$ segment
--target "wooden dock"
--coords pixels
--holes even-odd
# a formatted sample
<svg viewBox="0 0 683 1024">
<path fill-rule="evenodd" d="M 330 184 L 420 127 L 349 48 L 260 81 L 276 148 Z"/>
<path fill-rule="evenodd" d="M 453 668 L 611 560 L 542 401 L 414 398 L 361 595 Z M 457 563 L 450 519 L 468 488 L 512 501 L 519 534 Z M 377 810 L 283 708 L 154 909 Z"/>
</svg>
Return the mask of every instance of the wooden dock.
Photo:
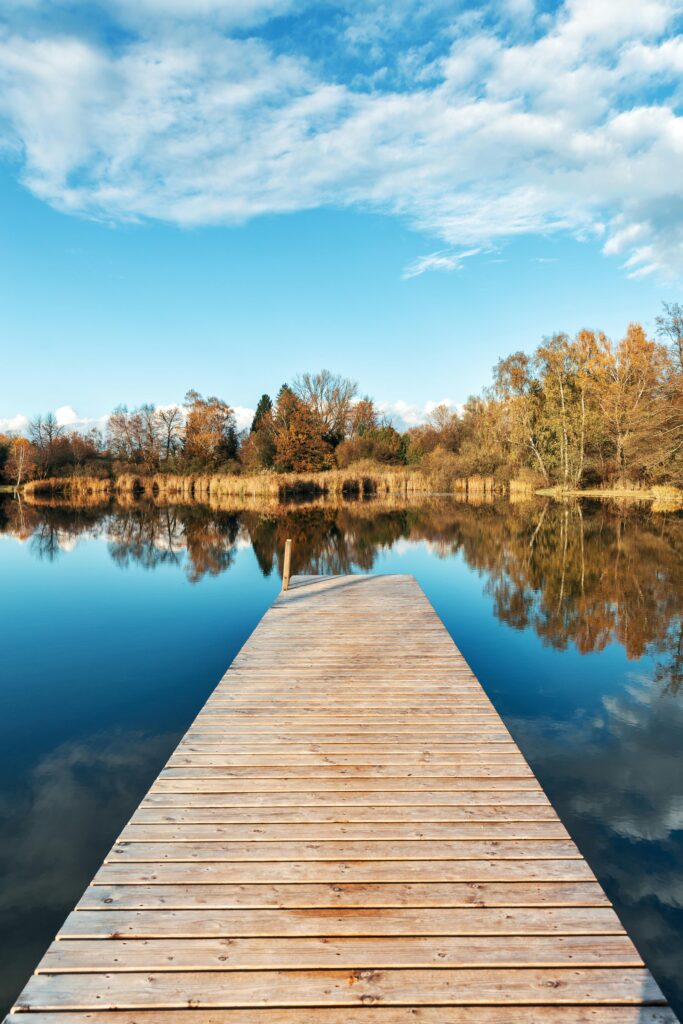
<svg viewBox="0 0 683 1024">
<path fill-rule="evenodd" d="M 415 580 L 407 576 L 296 577 L 262 620 L 163 769 L 12 1009 L 34 1024 L 545 1024 L 673 1024 L 676 1020 L 587 864 L 569 837 L 506 728 Z"/>
</svg>

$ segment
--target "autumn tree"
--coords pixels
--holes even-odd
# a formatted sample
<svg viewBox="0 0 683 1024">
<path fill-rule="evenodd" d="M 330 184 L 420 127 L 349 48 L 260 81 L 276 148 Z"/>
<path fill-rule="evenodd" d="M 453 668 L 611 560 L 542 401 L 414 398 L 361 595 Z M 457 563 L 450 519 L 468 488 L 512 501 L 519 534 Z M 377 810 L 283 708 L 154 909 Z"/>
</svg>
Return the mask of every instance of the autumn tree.
<svg viewBox="0 0 683 1024">
<path fill-rule="evenodd" d="M 427 423 L 438 435 L 440 445 L 449 450 L 456 451 L 459 445 L 461 421 L 457 413 L 446 403 L 440 403 L 432 409 L 428 416 Z"/>
<path fill-rule="evenodd" d="M 362 437 L 368 434 L 379 426 L 379 417 L 373 401 L 370 397 L 366 395 L 357 401 L 351 403 L 349 409 L 347 431 L 351 439 Z"/>
<path fill-rule="evenodd" d="M 470 396 L 464 406 L 462 417 L 462 438 L 458 455 L 459 475 L 468 476 L 476 474 L 493 475 L 506 463 L 506 429 L 503 404 L 490 392 L 486 392 L 481 396 Z"/>
<path fill-rule="evenodd" d="M 366 460 L 389 465 L 400 465 L 406 463 L 407 436 L 396 430 L 390 423 L 380 422 L 375 426 L 362 433 L 341 442 L 335 450 L 335 459 L 339 468 L 345 468 L 355 462 Z"/>
<path fill-rule="evenodd" d="M 82 473 L 86 470 L 92 474 L 96 471 L 96 463 L 101 456 L 102 444 L 102 438 L 100 432 L 96 427 L 84 432 L 73 430 L 64 435 L 65 442 L 68 446 L 74 473 Z M 97 468 L 101 473 L 101 466 Z"/>
<path fill-rule="evenodd" d="M 214 396 L 205 398 L 195 390 L 189 390 L 185 397 L 186 422 L 185 427 L 184 450 L 188 458 L 208 468 L 215 468 L 222 463 L 236 459 L 238 447 L 238 439 L 234 414 L 232 408 L 224 401 Z"/>
<path fill-rule="evenodd" d="M 642 326 L 631 322 L 623 339 L 616 345 L 603 337 L 601 344 L 600 359 L 596 372 L 595 390 L 612 448 L 615 474 L 621 479 L 638 476 L 660 459 L 655 450 L 654 442 L 665 415 L 665 384 L 669 361 L 664 347 L 648 339 Z"/>
<path fill-rule="evenodd" d="M 459 450 L 462 438 L 462 422 L 458 414 L 451 409 L 449 405 L 441 403 L 432 410 L 425 423 L 409 428 L 405 438 L 404 447 L 408 463 L 418 464 L 427 456 L 438 448 L 450 453 L 455 453 Z"/>
<path fill-rule="evenodd" d="M 506 437 L 512 459 L 523 465 L 530 460 L 542 475 L 546 483 L 550 483 L 550 474 L 547 462 L 547 426 L 545 422 L 545 405 L 543 388 L 534 373 L 531 358 L 523 352 L 519 351 L 499 361 L 494 370 L 494 394 L 502 402 Z"/>
<path fill-rule="evenodd" d="M 29 438 L 38 450 L 50 449 L 64 433 L 64 428 L 58 422 L 54 413 L 48 412 L 45 416 L 39 415 L 33 418 L 29 423 L 28 432 Z"/>
<path fill-rule="evenodd" d="M 285 384 L 280 390 L 273 420 L 274 424 L 274 467 L 280 472 L 310 472 L 323 470 L 333 466 L 333 447 L 326 438 L 325 426 L 315 411 Z"/>
<path fill-rule="evenodd" d="M 34 448 L 36 470 L 39 476 L 45 477 L 51 474 L 63 454 L 60 443 L 64 433 L 64 427 L 59 424 L 54 413 L 48 412 L 45 416 L 39 415 L 33 418 L 28 424 L 28 436 Z"/>
<path fill-rule="evenodd" d="M 305 373 L 296 378 L 292 389 L 298 398 L 308 406 L 319 422 L 323 425 L 324 437 L 329 444 L 335 446 L 341 442 L 347 434 L 352 404 L 358 390 L 357 384 L 351 380 L 324 369 L 315 374 Z"/>
<path fill-rule="evenodd" d="M 381 464 L 394 465 L 400 465 L 406 463 L 406 438 L 391 423 L 381 423 L 364 437 L 371 443 L 370 457 Z"/>
<path fill-rule="evenodd" d="M 11 446 L 13 438 L 9 435 L 4 434 L 0 434 L 0 480 L 4 479 L 6 462 L 9 456 Z"/>
<path fill-rule="evenodd" d="M 106 430 L 108 446 L 112 457 L 123 462 L 144 466 L 148 470 L 152 470 L 158 465 L 163 443 L 162 423 L 154 406 L 150 404 L 144 404 L 138 408 L 129 411 L 126 406 L 119 406 L 109 417 Z"/>
<path fill-rule="evenodd" d="M 159 408 L 156 412 L 159 427 L 160 439 L 160 447 L 163 458 L 168 461 L 181 449 L 183 440 L 184 418 L 182 408 L 176 404 Z"/>
<path fill-rule="evenodd" d="M 9 449 L 3 472 L 13 483 L 16 491 L 33 475 L 36 463 L 36 448 L 29 440 L 23 437 L 12 437 L 9 442 Z"/>
<path fill-rule="evenodd" d="M 287 426 L 292 415 L 301 403 L 301 401 L 290 386 L 285 382 L 279 390 L 277 396 L 275 405 L 272 411 L 273 422 L 277 431 Z"/>
<path fill-rule="evenodd" d="M 582 481 L 586 466 L 588 443 L 596 424 L 593 414 L 594 384 L 599 362 L 599 349 L 605 337 L 583 329 L 572 340 L 564 333 L 553 335 L 536 350 L 533 363 L 540 392 L 537 396 L 542 405 L 543 413 L 540 420 L 534 420 L 544 436 L 540 446 L 546 470 L 565 487 L 578 487 Z M 528 405 L 524 404 L 520 407 L 528 411 Z"/>
<path fill-rule="evenodd" d="M 272 408 L 261 414 L 257 427 L 242 437 L 239 454 L 239 460 L 247 472 L 256 472 L 272 468 L 275 456 L 275 427 Z"/>
</svg>

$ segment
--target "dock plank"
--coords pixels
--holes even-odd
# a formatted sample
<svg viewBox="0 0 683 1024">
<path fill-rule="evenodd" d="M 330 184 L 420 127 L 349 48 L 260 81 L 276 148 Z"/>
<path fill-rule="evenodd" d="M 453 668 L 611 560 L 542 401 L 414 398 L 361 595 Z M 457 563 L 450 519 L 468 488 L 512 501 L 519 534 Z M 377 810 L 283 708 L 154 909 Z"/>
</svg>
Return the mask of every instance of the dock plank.
<svg viewBox="0 0 683 1024">
<path fill-rule="evenodd" d="M 404 908 L 437 909 L 460 908 L 611 907 L 607 898 L 596 880 L 568 881 L 457 882 L 359 883 L 337 880 L 331 883 L 218 883 L 196 881 L 184 884 L 160 882 L 155 875 L 150 881 L 134 884 L 123 881 L 108 884 L 100 871 L 79 902 L 76 910 L 161 909 L 169 911 L 188 908 L 257 910 L 262 909 L 292 909 L 298 912 L 308 909 L 391 909 Z"/>
<path fill-rule="evenodd" d="M 37 969 L 38 974 L 184 971 L 283 970 L 434 968 L 517 967 L 574 967 L 609 966 L 642 967 L 642 961 L 627 935 L 571 936 L 555 934 L 551 943 L 546 936 L 523 935 L 487 936 L 423 936 L 304 937 L 294 936 L 259 938 L 221 937 L 119 939 L 115 943 L 105 940 L 82 941 L 65 938 L 52 944 Z"/>
<path fill-rule="evenodd" d="M 162 770 L 47 952 L 12 1010 L 29 1024 L 426 1024 L 672 1024 L 676 1020 L 584 858 L 574 844 L 491 702 L 412 577 L 339 577 L 295 577 L 253 633 Z"/>
<path fill-rule="evenodd" d="M 347 1007 L 340 1009 L 325 1007 L 306 1007 L 269 1009 L 255 1008 L 242 1009 L 192 1010 L 189 1019 L 187 1010 L 138 1011 L 94 1011 L 30 1012 L 26 1014 L 26 1024 L 188 1024 L 188 1019 L 195 1024 L 676 1024 L 677 1019 L 669 1008 L 660 1006 L 632 1005 L 562 1005 L 484 1006 L 468 1007 L 443 1004 L 439 1006 Z"/>
<path fill-rule="evenodd" d="M 455 909 L 442 908 L 412 909 L 384 909 L 380 915 L 372 909 L 355 907 L 345 910 L 297 909 L 296 913 L 284 914 L 277 910 L 211 911 L 200 905 L 192 910 L 151 910 L 115 911 L 104 908 L 93 911 L 80 910 L 69 915 L 58 935 L 59 939 L 153 938 L 292 937 L 308 936 L 325 937 L 354 936 L 474 936 L 617 935 L 625 932 L 613 909 L 606 907 L 539 907 Z"/>
<path fill-rule="evenodd" d="M 224 841 L 237 842 L 317 841 L 332 842 L 345 839 L 365 842 L 376 841 L 461 841 L 468 839 L 493 841 L 501 839 L 522 840 L 566 839 L 568 835 L 563 825 L 557 821 L 501 822 L 423 823 L 352 823 L 335 821 L 330 823 L 300 823 L 270 824 L 261 822 L 253 825 L 234 824 L 222 825 L 216 822 L 193 824 L 182 822 L 173 824 L 140 822 L 136 818 L 122 831 L 120 842 L 141 843 L 199 843 Z"/>
<path fill-rule="evenodd" d="M 661 992 L 647 970 L 638 967 L 544 968 L 491 968 L 484 971 L 477 969 L 313 970 L 149 972 L 86 974 L 34 974 L 16 1003 L 16 1010 L 178 1009 L 320 1006 L 417 1005 L 428 1001 L 430 1005 L 529 1004 L 566 1003 L 656 1005 L 665 1003 Z"/>
</svg>

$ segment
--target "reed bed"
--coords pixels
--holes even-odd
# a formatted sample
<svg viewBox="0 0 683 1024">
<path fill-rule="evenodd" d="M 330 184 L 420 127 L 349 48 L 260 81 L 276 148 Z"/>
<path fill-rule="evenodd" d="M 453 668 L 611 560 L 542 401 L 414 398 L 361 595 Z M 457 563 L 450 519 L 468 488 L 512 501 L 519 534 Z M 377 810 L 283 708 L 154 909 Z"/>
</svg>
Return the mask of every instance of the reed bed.
<svg viewBox="0 0 683 1024">
<path fill-rule="evenodd" d="M 29 498 L 42 495 L 63 496 L 82 498 L 95 498 L 99 501 L 107 500 L 112 494 L 112 481 L 107 478 L 72 476 L 74 477 L 56 477 L 30 481 L 23 485 L 21 492 L 24 497 Z"/>
<path fill-rule="evenodd" d="M 24 485 L 22 493 L 28 500 L 49 497 L 100 503 L 113 499 L 126 504 L 141 498 L 165 504 L 204 503 L 217 509 L 234 507 L 234 503 L 275 506 L 289 502 L 391 498 L 404 501 L 412 497 L 442 495 L 455 497 L 470 503 L 488 504 L 502 497 L 514 502 L 533 500 L 538 493 L 539 480 L 525 477 L 502 481 L 486 475 L 474 475 L 467 478 L 451 477 L 443 466 L 433 463 L 426 468 L 390 467 L 362 461 L 346 468 L 317 473 L 203 474 L 125 473 L 113 478 L 75 476 L 31 481 Z M 630 492 L 600 490 L 564 492 L 558 487 L 541 492 L 561 499 L 568 496 L 631 497 L 653 500 L 653 511 L 671 511 L 683 508 L 683 491 L 671 485 L 659 485 Z"/>
<path fill-rule="evenodd" d="M 657 512 L 673 512 L 683 509 L 683 490 L 671 485 L 657 485 L 652 487 L 651 492 L 654 499 L 652 507 L 652 511 Z"/>
<path fill-rule="evenodd" d="M 225 497 L 287 499 L 328 496 L 333 497 L 375 497 L 379 496 L 445 493 L 453 494 L 490 495 L 504 492 L 492 477 L 475 476 L 464 479 L 453 479 L 438 472 L 429 472 L 403 467 L 385 467 L 370 463 L 356 463 L 343 470 L 339 469 L 316 473 L 282 473 L 266 472 L 252 475 L 224 474 L 193 474 L 189 475 L 157 474 L 149 476 L 127 474 L 117 477 L 112 488 L 117 495 L 134 494 L 171 499 L 208 501 Z"/>
</svg>

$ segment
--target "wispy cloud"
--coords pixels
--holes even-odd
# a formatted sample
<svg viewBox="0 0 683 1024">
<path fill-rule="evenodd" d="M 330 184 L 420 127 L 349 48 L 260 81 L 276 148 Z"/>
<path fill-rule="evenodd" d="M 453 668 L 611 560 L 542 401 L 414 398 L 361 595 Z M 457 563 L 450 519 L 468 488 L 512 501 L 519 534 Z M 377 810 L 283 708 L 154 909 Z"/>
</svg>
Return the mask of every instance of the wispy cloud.
<svg viewBox="0 0 683 1024">
<path fill-rule="evenodd" d="M 406 267 L 403 273 L 403 279 L 410 279 L 421 275 L 430 270 L 452 271 L 461 269 L 465 259 L 477 255 L 481 250 L 476 248 L 459 252 L 444 250 L 439 251 L 420 257 Z"/>
<path fill-rule="evenodd" d="M 248 0 L 228 5 L 212 0 L 118 0 L 105 6 L 109 22 L 99 34 L 90 23 L 79 30 L 78 3 L 9 3 L 7 25 L 0 39 L 0 114 L 4 146 L 20 163 L 23 182 L 38 196 L 62 210 L 116 221 L 156 218 L 184 225 L 235 223 L 262 214 L 331 205 L 370 208 L 397 216 L 443 242 L 444 248 L 416 260 L 405 273 L 410 278 L 431 269 L 454 270 L 465 253 L 520 234 L 564 232 L 595 240 L 632 275 L 683 273 L 683 39 L 676 29 L 681 0 L 566 0 L 551 13 L 536 17 L 532 0 L 458 8 L 439 0 L 362 3 L 352 0 L 329 9 L 329 25 L 316 7 L 279 0 Z"/>
</svg>

